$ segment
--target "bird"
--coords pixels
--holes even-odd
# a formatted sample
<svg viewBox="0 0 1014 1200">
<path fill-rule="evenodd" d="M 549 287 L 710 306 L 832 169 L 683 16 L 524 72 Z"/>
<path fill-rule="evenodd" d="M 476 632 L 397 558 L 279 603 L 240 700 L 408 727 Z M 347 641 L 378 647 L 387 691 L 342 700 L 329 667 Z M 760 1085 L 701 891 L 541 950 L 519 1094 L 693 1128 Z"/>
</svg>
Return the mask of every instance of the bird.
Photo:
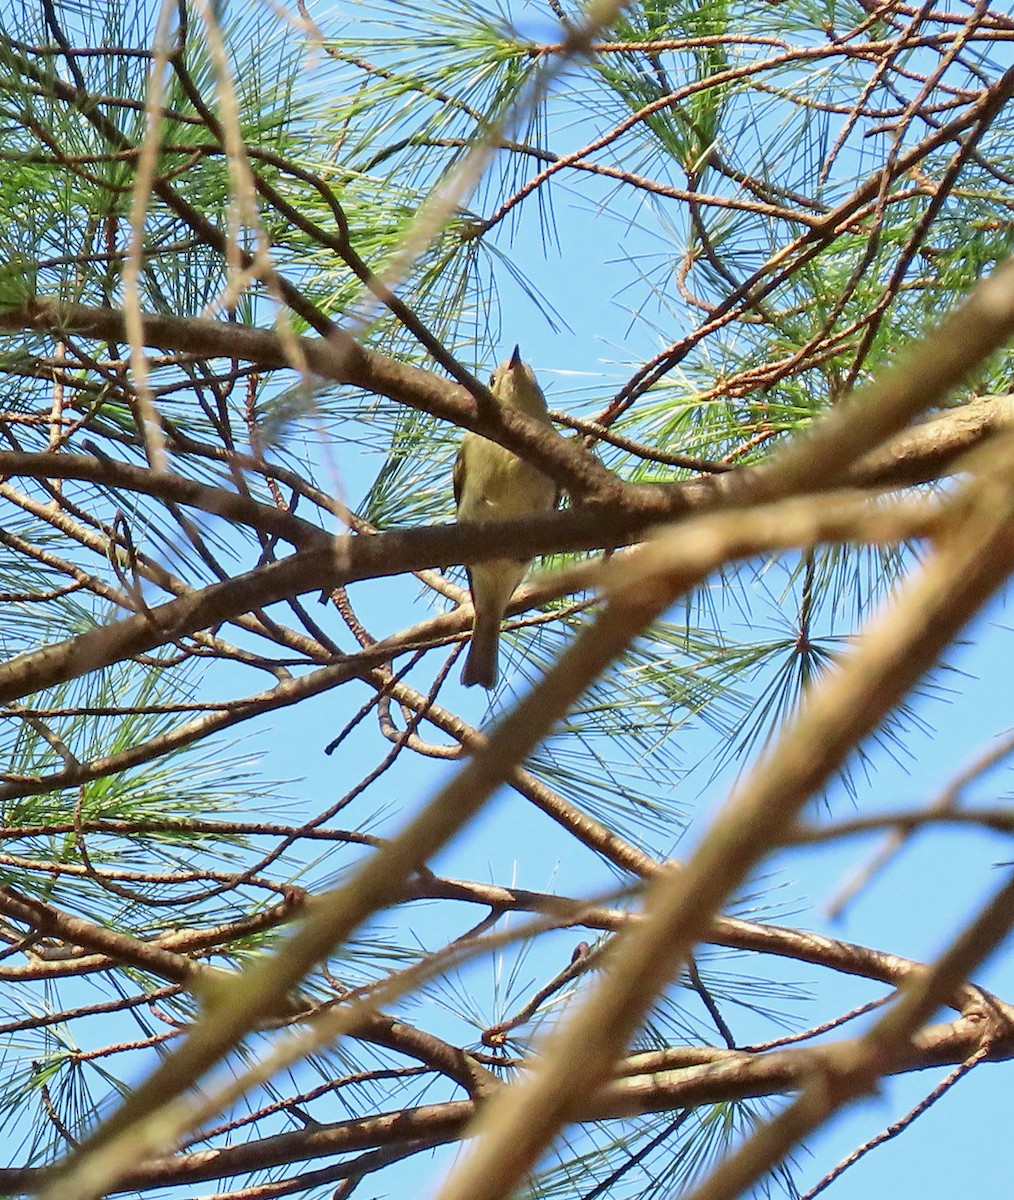
<svg viewBox="0 0 1014 1200">
<path fill-rule="evenodd" d="M 464 436 L 454 468 L 454 491 L 458 521 L 482 521 L 518 518 L 555 509 L 559 501 L 558 484 L 516 454 L 471 431 Z M 501 623 L 511 598 L 528 567 L 528 561 L 500 558 L 474 564 L 467 569 L 474 610 L 472 640 L 460 678 L 466 688 L 478 684 L 490 691 L 496 686 L 498 671 L 498 642 Z M 517 345 L 510 358 L 495 369 L 490 380 L 490 391 L 498 402 L 551 427 L 545 397 L 530 366 L 522 360 Z"/>
</svg>

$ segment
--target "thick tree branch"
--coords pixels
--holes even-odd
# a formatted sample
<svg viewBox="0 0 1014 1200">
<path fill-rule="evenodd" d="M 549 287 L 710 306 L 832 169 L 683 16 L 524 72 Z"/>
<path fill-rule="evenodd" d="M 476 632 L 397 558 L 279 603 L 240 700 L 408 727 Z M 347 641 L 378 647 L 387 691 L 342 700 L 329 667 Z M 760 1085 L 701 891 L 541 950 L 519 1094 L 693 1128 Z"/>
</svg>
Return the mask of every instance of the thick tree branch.
<svg viewBox="0 0 1014 1200">
<path fill-rule="evenodd" d="M 717 480 L 702 480 L 672 487 L 624 484 L 572 439 L 561 438 L 513 410 L 476 399 L 464 387 L 361 347 L 343 335 L 339 346 L 327 339 L 299 338 L 297 343 L 310 369 L 323 379 L 364 389 L 488 437 L 525 456 L 575 496 L 611 506 L 617 502 L 653 521 L 668 519 L 727 491 Z M 985 397 L 898 436 L 897 442 L 859 461 L 845 478 L 856 487 L 897 486 L 931 480 L 946 472 L 958 456 L 1013 421 L 1011 397 Z M 143 327 L 146 345 L 200 356 L 246 359 L 267 370 L 290 367 L 284 340 L 272 331 L 203 318 L 145 314 Z M 71 332 L 112 341 L 125 339 L 124 316 L 119 310 L 72 304 L 40 298 L 20 309 L 0 313 L 0 329 L 34 329 L 54 333 Z M 736 484 L 728 503 L 747 502 L 751 485 Z"/>
<path fill-rule="evenodd" d="M 563 439 L 538 422 L 484 398 L 476 399 L 461 385 L 368 350 L 340 331 L 333 331 L 328 338 L 294 338 L 308 368 L 323 381 L 357 387 L 483 434 L 522 454 L 556 480 L 574 496 L 607 502 L 618 493 L 620 482 L 574 439 Z M 146 346 L 186 352 L 195 356 L 246 359 L 265 369 L 296 369 L 286 351 L 286 341 L 271 331 L 221 321 L 146 313 L 143 317 L 143 335 Z M 113 342 L 126 340 L 125 318 L 121 310 L 65 303 L 40 296 L 21 309 L 0 313 L 0 329 L 33 329 L 55 334 L 74 333 Z"/>
<path fill-rule="evenodd" d="M 57 938 L 71 946 L 78 946 L 104 955 L 115 962 L 136 967 L 173 982 L 191 985 L 199 975 L 206 974 L 210 969 L 184 956 L 63 912 L 50 905 L 19 893 L 10 887 L 2 887 L 0 891 L 0 911 L 7 917 L 25 925 L 44 936 Z"/>
<path fill-rule="evenodd" d="M 0 668 L 0 704 L 9 702 L 119 660 L 132 657 L 255 609 L 307 592 L 330 591 L 347 583 L 460 562 L 477 562 L 493 557 L 506 542 L 520 557 L 620 546 L 638 537 L 658 519 L 657 505 L 644 503 L 644 488 L 624 490 L 613 508 L 586 507 L 493 525 L 464 523 L 411 530 L 395 530 L 369 537 L 351 535 L 325 544 L 326 535 L 312 532 L 316 547 L 107 626 L 23 655 Z M 954 463 L 967 447 L 1007 426 L 1012 414 L 1008 397 L 980 399 L 970 420 L 962 409 L 954 419 L 949 413 L 905 434 L 874 457 L 869 476 L 872 485 L 882 485 L 887 459 L 895 463 L 905 483 L 924 472 Z M 652 489 L 665 503 L 670 522 L 693 512 L 748 504 L 772 490 L 771 469 L 764 465 L 716 479 L 699 479 L 669 488 Z M 292 517 L 238 496 L 232 505 L 227 491 L 171 480 L 162 486 L 153 480 L 145 490 L 179 495 L 215 511 L 234 508 L 247 521 L 262 521 L 306 542 L 314 528 Z M 78 458 L 63 467 L 64 476 L 90 478 L 102 475 L 103 459 Z M 50 457 L 58 468 L 62 455 L 16 456 L 22 466 L 47 471 Z M 139 469 L 120 464 L 108 468 L 114 476 L 130 476 Z M 821 481 L 816 478 L 807 481 L 815 488 Z"/>
<path fill-rule="evenodd" d="M 170 472 L 160 472 L 109 458 L 65 453 L 37 453 L 0 451 L 0 476 L 7 478 L 23 476 L 39 479 L 54 479 L 82 481 L 153 497 L 168 503 L 182 504 L 283 539 L 300 548 L 331 544 L 331 538 L 324 530 L 276 505 L 263 503 L 224 487 L 209 486 Z"/>
<path fill-rule="evenodd" d="M 793 1092 L 860 1041 L 856 1038 L 830 1044 L 782 1049 L 760 1054 L 724 1049 L 690 1047 L 668 1052 L 668 1062 L 660 1063 L 655 1055 L 633 1056 L 622 1063 L 615 1079 L 580 1105 L 576 1120 L 595 1122 L 694 1106 L 720 1104 L 751 1098 L 781 1096 Z M 256 1139 L 234 1146 L 188 1153 L 152 1162 L 120 1178 L 116 1191 L 196 1184 L 345 1153 L 395 1146 L 418 1140 L 458 1141 L 479 1107 L 473 1100 L 428 1105 Z M 972 1011 L 954 1023 L 930 1026 L 916 1034 L 891 1065 L 892 1075 L 962 1063 L 982 1045 L 985 1015 Z M 46 1168 L 0 1170 L 0 1188 L 17 1195 L 39 1189 L 48 1180 Z M 1000 1062 L 1014 1058 L 1014 1027 L 994 1032 L 985 1061 Z"/>
</svg>

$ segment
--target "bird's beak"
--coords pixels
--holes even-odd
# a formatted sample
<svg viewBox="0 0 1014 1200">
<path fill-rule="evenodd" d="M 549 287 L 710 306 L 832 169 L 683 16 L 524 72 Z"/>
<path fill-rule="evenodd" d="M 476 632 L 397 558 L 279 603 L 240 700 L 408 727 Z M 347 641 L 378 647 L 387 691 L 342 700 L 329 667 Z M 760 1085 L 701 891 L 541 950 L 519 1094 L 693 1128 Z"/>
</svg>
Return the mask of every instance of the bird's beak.
<svg viewBox="0 0 1014 1200">
<path fill-rule="evenodd" d="M 516 343 L 509 362 L 509 366 L 514 369 L 522 365 L 522 359 L 521 359 L 519 346 Z"/>
</svg>

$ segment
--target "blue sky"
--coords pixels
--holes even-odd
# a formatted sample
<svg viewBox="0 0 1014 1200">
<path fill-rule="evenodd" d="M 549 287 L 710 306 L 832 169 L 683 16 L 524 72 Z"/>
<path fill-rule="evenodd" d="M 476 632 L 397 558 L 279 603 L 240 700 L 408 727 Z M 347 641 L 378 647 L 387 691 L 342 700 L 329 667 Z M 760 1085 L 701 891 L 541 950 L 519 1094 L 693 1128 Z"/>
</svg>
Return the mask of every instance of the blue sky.
<svg viewBox="0 0 1014 1200">
<path fill-rule="evenodd" d="M 518 342 L 554 402 L 581 385 L 603 400 L 663 343 L 647 321 L 636 319 L 627 285 L 648 256 L 665 255 L 661 232 L 648 232 L 639 212 L 603 213 L 562 179 L 553 187 L 559 247 L 544 244 L 534 212 L 520 220 L 508 248 L 570 328 L 552 328 L 504 272 L 501 282 L 502 341 L 487 347 L 483 366 L 489 368 Z M 782 854 L 750 886 L 752 915 L 807 927 L 921 959 L 938 952 L 1000 881 L 996 862 L 1012 857 L 1008 843 L 993 834 L 946 829 L 920 834 L 837 922 L 828 921 L 822 910 L 854 864 L 875 848 L 877 838 Z M 945 690 L 913 702 L 918 719 L 906 736 L 906 752 L 894 756 L 873 745 L 852 790 L 834 789 L 827 801 L 836 817 L 928 801 L 950 776 L 1014 723 L 1010 690 L 1011 634 L 1001 599 L 975 625 L 937 680 Z M 915 1192 L 932 1198 L 970 1189 L 985 1197 L 1007 1195 L 995 1181 L 1009 1176 L 1007 1076 L 1003 1067 L 980 1067 L 903 1135 L 849 1171 L 827 1194 L 844 1199 Z M 615 879 L 517 796 L 505 791 L 434 866 L 446 873 L 580 895 L 611 887 Z M 364 688 L 347 702 L 327 695 L 259 721 L 243 731 L 239 749 L 263 751 L 264 776 L 289 781 L 283 789 L 301 813 L 318 812 L 375 764 L 379 735 L 363 735 L 329 758 L 322 751 L 347 717 L 346 706 L 367 698 Z M 942 1071 L 885 1083 L 883 1092 L 835 1122 L 810 1142 L 811 1159 L 800 1155 L 797 1178 L 803 1190 L 855 1146 L 896 1119 L 942 1077 Z M 694 817 L 683 839 L 674 828 L 671 847 L 677 856 L 691 847 L 732 781 L 733 767 L 712 775 L 719 742 L 706 726 L 691 722 L 675 736 L 680 764 L 667 785 Z M 877 987 L 799 965 L 740 958 L 719 966 L 745 975 L 770 973 L 793 987 L 811 988 L 819 999 L 783 998 L 792 1028 L 805 1027 L 879 994 Z M 381 809 L 388 829 L 428 798 L 452 767 L 405 756 L 349 817 Z M 725 611 L 738 637 L 770 617 L 769 580 L 748 566 L 735 576 L 739 602 Z M 382 634 L 405 623 L 404 590 L 384 583 L 353 589 L 356 600 L 368 596 L 372 632 Z M 579 932 L 555 937 L 522 965 L 516 995 L 523 997 L 558 969 Z M 327 449 L 347 496 L 360 496 L 377 461 L 338 441 Z M 413 1164 L 362 1185 L 361 1195 L 422 1195 L 424 1170 Z M 778 1032 L 745 1008 L 728 1005 L 725 1014 L 741 1043 Z M 1000 955 L 977 977 L 1005 997 L 1014 996 L 1014 968 L 1009 953 Z M 487 717 L 485 696 L 453 685 L 447 691 L 448 704 L 477 725 Z M 973 789 L 973 795 L 993 802 L 1009 796 L 1009 768 L 1000 767 Z M 413 910 L 413 932 L 424 945 L 440 937 L 436 913 L 420 906 Z M 497 963 L 475 967 L 489 978 Z M 424 1010 L 419 1022 L 427 1028 L 432 1014 Z"/>
<path fill-rule="evenodd" d="M 757 915 L 923 960 L 938 953 L 1000 883 L 1003 872 L 994 865 L 1011 857 L 1009 844 L 998 835 L 945 828 L 920 833 L 878 878 L 864 888 L 841 919 L 828 922 L 822 910 L 855 865 L 873 851 L 880 839 L 871 836 L 785 854 L 765 865 L 760 886 L 771 906 Z M 930 728 L 911 739 L 912 757 L 898 761 L 873 747 L 869 782 L 858 784 L 854 797 L 841 790 L 830 799 L 833 814 L 842 816 L 925 802 L 961 767 L 978 754 L 1010 719 L 1009 666 L 1012 636 L 999 603 L 969 631 L 973 642 L 953 659 L 958 685 L 950 698 L 917 701 L 917 710 Z M 827 1194 L 849 1199 L 913 1189 L 928 1197 L 945 1196 L 971 1177 L 982 1196 L 1005 1196 L 1009 1155 L 1006 1138 L 1008 1081 L 1003 1066 L 981 1066 L 898 1137 L 846 1172 Z M 609 885 L 610 874 L 594 868 L 516 795 L 507 792 L 434 864 L 442 873 L 586 895 Z M 803 1190 L 863 1141 L 879 1133 L 922 1099 L 947 1071 L 930 1071 L 885 1082 L 880 1093 L 831 1122 L 797 1159 L 796 1179 Z M 314 752 L 335 730 L 327 696 L 306 708 L 274 716 L 266 769 L 280 776 L 306 774 L 305 784 L 288 790 L 305 794 L 312 809 L 333 790 L 333 766 Z M 820 1001 L 787 1003 L 792 1028 L 801 1028 L 883 994 L 882 987 L 794 963 L 744 962 L 741 956 L 730 969 L 780 978 L 812 990 Z M 447 769 L 414 762 L 381 790 L 401 812 L 426 798 Z M 692 778 L 675 782 L 700 808 L 686 839 L 690 843 L 726 790 L 722 779 L 699 791 Z M 1004 998 L 1014 994 L 1014 964 L 1008 951 L 997 954 L 975 979 Z M 536 986 L 561 966 L 560 958 L 580 935 L 573 930 L 544 957 L 527 961 L 524 974 Z M 733 1006 L 722 1008 L 740 1042 L 777 1035 L 778 1030 Z M 1009 768 L 1000 766 L 972 790 L 969 798 L 995 804 L 1009 797 Z M 404 1183 L 418 1196 L 418 1164 L 394 1173 L 390 1191 L 378 1186 L 373 1195 L 396 1194 Z M 704 756 L 710 733 L 689 732 Z M 426 944 L 435 931 L 416 923 L 415 934 Z M 344 767 L 365 770 L 352 751 Z M 465 715 L 473 696 L 463 694 L 460 709 Z"/>
<path fill-rule="evenodd" d="M 661 343 L 628 309 L 624 282 L 636 275 L 635 261 L 662 251 L 657 234 L 646 234 L 633 214 L 602 213 L 562 182 L 553 189 L 558 247 L 544 243 L 533 213 L 514 230 L 510 251 L 536 281 L 549 308 L 564 315 L 569 329 L 551 328 L 505 273 L 501 281 L 502 341 L 489 349 L 484 369 L 508 355 L 515 341 L 534 366 L 551 403 L 583 385 L 607 398 L 635 363 L 653 355 Z M 917 835 L 885 872 L 864 889 L 842 918 L 830 923 L 822 911 L 855 864 L 875 850 L 877 837 L 784 854 L 765 866 L 762 883 L 778 920 L 924 960 L 939 952 L 1001 881 L 994 864 L 1012 856 L 1005 841 L 994 834 L 946 828 Z M 873 745 L 851 791 L 838 787 L 827 799 L 836 817 L 927 802 L 962 767 L 1013 724 L 1009 682 L 1012 646 L 1002 598 L 979 620 L 936 678 L 937 694 L 912 701 L 917 722 L 906 733 L 905 750 L 893 755 Z M 1007 1084 L 1003 1066 L 976 1070 L 902 1134 L 849 1170 L 827 1194 L 845 1200 L 895 1194 L 950 1195 L 971 1182 L 985 1197 L 1005 1195 L 1009 1158 L 1004 1135 Z M 607 886 L 611 877 L 553 835 L 548 822 L 507 793 L 436 864 L 443 872 L 587 894 Z M 944 1076 L 943 1070 L 885 1082 L 881 1092 L 830 1123 L 797 1159 L 797 1181 L 804 1191 L 841 1158 L 901 1116 Z M 678 735 L 681 758 L 699 767 L 672 781 L 696 815 L 683 845 L 691 844 L 730 784 L 730 771 L 710 780 L 716 742 L 709 730 L 689 727 Z M 774 975 L 813 989 L 820 1002 L 792 1006 L 794 1027 L 830 1017 L 881 993 L 875 986 L 790 963 L 774 967 Z M 325 700 L 271 720 L 276 730 L 299 729 L 299 749 L 285 732 L 272 737 L 271 770 L 282 775 L 308 772 L 307 744 L 324 743 L 337 725 Z M 388 782 L 393 804 L 409 808 L 425 799 L 447 768 L 415 763 Z M 763 582 L 746 569 L 737 580 L 744 600 L 734 620 L 746 625 L 769 604 Z M 1002 952 L 976 978 L 1003 996 L 1014 996 L 1014 963 Z M 996 803 L 1009 795 L 1009 769 L 1000 767 L 970 793 Z M 728 1019 L 743 1042 L 775 1033 L 770 1027 L 733 1008 Z M 457 691 L 452 706 L 478 724 L 485 716 L 484 696 Z M 337 448 L 334 459 L 351 496 L 363 464 Z M 322 759 L 305 784 L 310 795 L 327 786 L 331 770 Z M 388 1195 L 402 1186 L 419 1195 L 417 1169 L 409 1166 Z M 539 983 L 560 964 L 530 962 L 530 978 Z M 382 589 L 371 612 L 378 628 L 386 628 Z M 737 970 L 762 972 L 767 966 L 737 961 Z M 367 769 L 351 756 L 349 773 Z"/>
</svg>

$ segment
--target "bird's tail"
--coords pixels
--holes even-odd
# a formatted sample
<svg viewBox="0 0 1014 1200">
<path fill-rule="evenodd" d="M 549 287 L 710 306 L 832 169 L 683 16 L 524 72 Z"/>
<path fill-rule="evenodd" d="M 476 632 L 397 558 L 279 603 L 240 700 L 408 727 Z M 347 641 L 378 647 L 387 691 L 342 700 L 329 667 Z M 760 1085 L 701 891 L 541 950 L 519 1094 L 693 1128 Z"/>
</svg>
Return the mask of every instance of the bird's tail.
<svg viewBox="0 0 1014 1200">
<path fill-rule="evenodd" d="M 495 688 L 498 672 L 498 656 L 499 620 L 477 615 L 473 628 L 472 640 L 460 680 L 464 686 L 469 687 L 478 684 L 488 690 Z"/>
</svg>

